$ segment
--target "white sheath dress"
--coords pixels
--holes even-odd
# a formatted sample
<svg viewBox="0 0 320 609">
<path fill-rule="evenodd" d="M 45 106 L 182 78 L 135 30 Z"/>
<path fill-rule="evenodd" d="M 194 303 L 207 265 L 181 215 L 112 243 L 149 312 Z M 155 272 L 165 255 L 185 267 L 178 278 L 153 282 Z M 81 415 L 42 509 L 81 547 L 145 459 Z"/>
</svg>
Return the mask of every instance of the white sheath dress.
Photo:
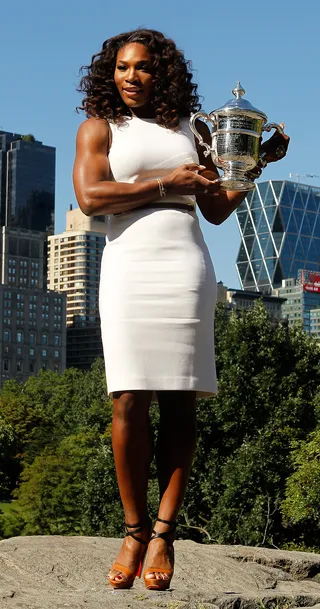
<svg viewBox="0 0 320 609">
<path fill-rule="evenodd" d="M 166 208 L 166 203 L 180 202 L 195 206 L 195 199 L 189 195 L 158 199 L 162 207 L 137 209 L 120 215 L 109 215 L 106 243 L 102 258 L 99 301 L 103 344 L 108 390 L 110 395 L 117 391 L 151 390 L 156 400 L 156 391 L 196 391 L 198 397 L 213 395 L 217 390 L 214 349 L 214 310 L 216 299 L 216 279 L 211 259 L 200 228 L 196 211 Z M 165 176 L 177 167 L 185 163 L 199 162 L 188 119 L 181 119 L 180 131 L 172 131 L 157 125 L 155 119 L 141 119 L 134 117 L 121 126 L 111 124 L 112 142 L 109 158 L 113 179 L 119 182 L 137 182 Z"/>
</svg>

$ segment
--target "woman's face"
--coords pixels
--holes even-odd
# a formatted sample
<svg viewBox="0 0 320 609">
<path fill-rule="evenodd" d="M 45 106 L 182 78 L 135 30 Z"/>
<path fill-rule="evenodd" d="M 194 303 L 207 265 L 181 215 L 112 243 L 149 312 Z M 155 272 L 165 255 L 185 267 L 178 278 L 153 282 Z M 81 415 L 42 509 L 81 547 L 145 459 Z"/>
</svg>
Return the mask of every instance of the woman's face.
<svg viewBox="0 0 320 609">
<path fill-rule="evenodd" d="M 147 47 L 139 43 L 130 43 L 120 49 L 117 55 L 114 76 L 114 80 L 120 95 L 125 104 L 134 112 L 136 109 L 140 110 L 147 109 L 151 96 L 153 81 L 153 77 L 151 71 L 151 57 Z"/>
</svg>

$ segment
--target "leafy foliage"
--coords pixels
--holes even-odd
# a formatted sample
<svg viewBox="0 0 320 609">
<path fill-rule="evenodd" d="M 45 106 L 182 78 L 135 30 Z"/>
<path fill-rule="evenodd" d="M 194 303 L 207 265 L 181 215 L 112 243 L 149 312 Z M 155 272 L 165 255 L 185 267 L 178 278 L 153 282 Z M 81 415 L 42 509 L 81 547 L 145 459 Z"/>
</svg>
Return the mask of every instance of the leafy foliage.
<svg viewBox="0 0 320 609">
<path fill-rule="evenodd" d="M 317 448 L 320 440 L 320 391 L 319 343 L 305 334 L 299 326 L 290 329 L 269 319 L 262 304 L 258 303 L 253 310 L 239 316 L 227 313 L 222 305 L 216 309 L 216 350 L 219 385 L 218 397 L 198 401 L 198 444 L 195 461 L 180 519 L 179 535 L 203 542 L 210 541 L 259 545 L 313 544 L 320 545 L 317 536 L 320 518 L 320 473 Z M 6 383 L 0 394 L 0 461 L 3 471 L 0 486 L 1 492 L 13 491 L 13 507 L 8 513 L 0 515 L 0 528 L 3 537 L 20 534 L 77 534 L 119 536 L 123 529 L 123 517 L 116 480 L 111 443 L 112 406 L 106 391 L 103 361 L 97 360 L 89 372 L 69 369 L 62 374 L 43 372 L 21 385 L 11 381 Z M 156 512 L 158 496 L 155 467 L 152 463 L 148 505 L 153 516 Z M 158 410 L 152 407 L 151 420 L 156 434 L 158 421 Z"/>
<path fill-rule="evenodd" d="M 320 428 L 319 428 L 310 434 L 307 442 L 297 443 L 292 456 L 294 471 L 288 478 L 286 482 L 286 497 L 282 504 L 282 510 L 287 527 L 294 527 L 297 532 L 305 544 L 316 544 L 320 548 Z"/>
</svg>

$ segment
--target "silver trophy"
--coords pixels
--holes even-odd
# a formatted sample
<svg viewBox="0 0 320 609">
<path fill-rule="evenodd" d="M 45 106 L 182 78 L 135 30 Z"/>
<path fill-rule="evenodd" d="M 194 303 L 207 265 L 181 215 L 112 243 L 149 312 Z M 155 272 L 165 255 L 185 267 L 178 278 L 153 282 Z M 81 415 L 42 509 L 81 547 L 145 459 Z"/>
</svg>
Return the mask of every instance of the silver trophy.
<svg viewBox="0 0 320 609">
<path fill-rule="evenodd" d="M 259 160 L 260 139 L 263 131 L 269 132 L 273 129 L 277 129 L 283 135 L 283 129 L 277 123 L 267 123 L 267 116 L 261 111 L 252 106 L 250 102 L 242 98 L 245 92 L 239 81 L 232 92 L 236 98 L 230 100 L 222 107 L 207 114 L 203 112 L 197 112 L 190 117 L 190 128 L 198 139 L 201 146 L 205 147 L 204 156 L 212 155 L 213 161 L 217 167 L 223 170 L 223 175 L 216 180 L 224 190 L 244 191 L 253 189 L 255 185 L 245 174 L 254 168 Z M 211 147 L 205 142 L 196 128 L 195 123 L 197 119 L 202 119 L 206 122 L 211 124 L 212 128 L 211 136 L 212 140 Z"/>
</svg>

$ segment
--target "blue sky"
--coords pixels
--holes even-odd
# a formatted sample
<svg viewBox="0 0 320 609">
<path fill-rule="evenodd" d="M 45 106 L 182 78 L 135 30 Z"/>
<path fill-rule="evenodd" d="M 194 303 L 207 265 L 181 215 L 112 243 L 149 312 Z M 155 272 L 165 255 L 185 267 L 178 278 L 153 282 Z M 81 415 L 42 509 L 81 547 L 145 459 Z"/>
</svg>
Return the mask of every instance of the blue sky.
<svg viewBox="0 0 320 609">
<path fill-rule="evenodd" d="M 263 179 L 289 179 L 289 173 L 320 174 L 319 151 L 319 98 L 320 90 L 319 67 L 319 40 L 320 4 L 318 0 L 305 0 L 302 4 L 287 0 L 260 2 L 248 0 L 221 2 L 206 0 L 199 3 L 188 0 L 121 2 L 70 0 L 48 2 L 16 0 L 2 3 L 0 18 L 1 25 L 0 46 L 0 128 L 19 133 L 32 133 L 45 144 L 55 146 L 57 150 L 56 193 L 56 233 L 65 229 L 65 212 L 75 200 L 71 178 L 76 130 L 85 116 L 76 114 L 74 109 L 80 102 L 80 95 L 76 92 L 79 66 L 89 63 L 93 53 L 97 52 L 106 38 L 140 26 L 161 30 L 175 41 L 193 63 L 200 94 L 204 96 L 203 107 L 208 112 L 220 106 L 232 97 L 231 91 L 238 79 L 242 83 L 252 104 L 264 111 L 272 122 L 285 122 L 287 131 L 292 139 L 287 159 L 269 166 L 263 175 Z M 223 225 L 216 227 L 200 221 L 217 271 L 217 277 L 230 287 L 239 287 L 235 264 L 240 239 L 234 214 Z M 301 177 L 302 182 L 320 185 L 320 181 Z"/>
</svg>

